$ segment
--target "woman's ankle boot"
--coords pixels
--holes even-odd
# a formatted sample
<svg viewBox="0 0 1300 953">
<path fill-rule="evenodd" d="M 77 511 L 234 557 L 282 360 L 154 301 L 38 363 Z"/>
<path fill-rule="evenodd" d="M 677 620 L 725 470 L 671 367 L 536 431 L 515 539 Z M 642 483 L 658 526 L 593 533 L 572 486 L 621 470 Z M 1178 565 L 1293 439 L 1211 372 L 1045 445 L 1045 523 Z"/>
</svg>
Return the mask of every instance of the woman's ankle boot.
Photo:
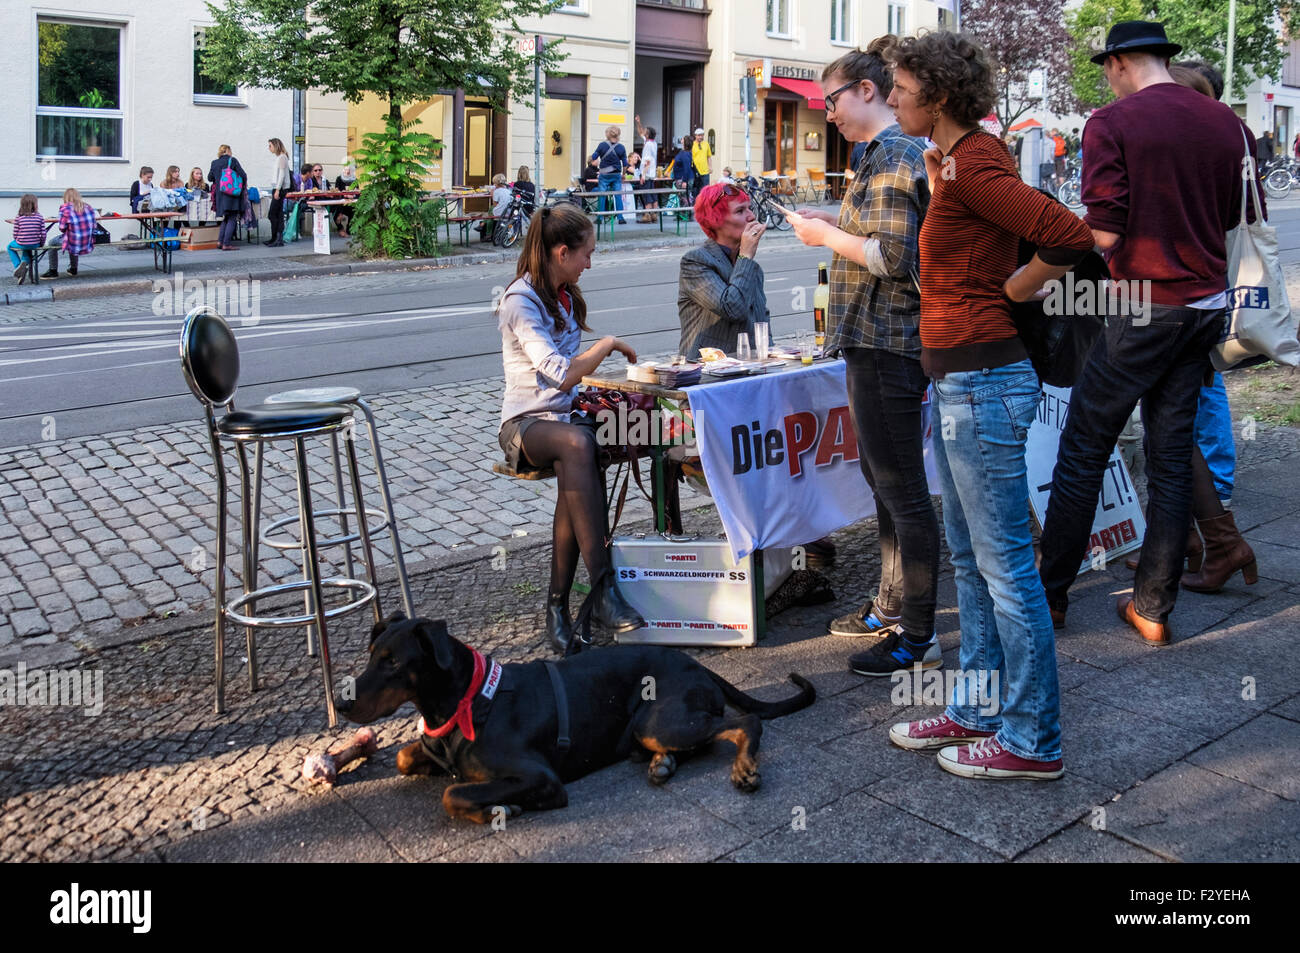
<svg viewBox="0 0 1300 953">
<path fill-rule="evenodd" d="M 1201 569 L 1204 553 L 1204 547 L 1194 519 L 1189 527 L 1185 548 L 1186 567 L 1188 572 L 1195 573 Z M 1141 551 L 1140 549 L 1127 556 L 1125 563 L 1128 570 L 1136 571 Z"/>
<path fill-rule="evenodd" d="M 1213 593 L 1220 591 L 1229 578 L 1240 570 L 1246 583 L 1251 586 L 1258 580 L 1255 556 L 1251 548 L 1237 530 L 1232 513 L 1226 512 L 1220 516 L 1210 519 L 1197 521 L 1205 542 L 1204 559 L 1197 572 L 1183 573 L 1181 581 L 1183 588 L 1196 592 Z"/>
<path fill-rule="evenodd" d="M 553 593 L 549 596 L 546 611 L 546 633 L 549 641 L 561 657 L 565 656 L 573 637 L 573 626 L 568 607 L 568 593 L 560 594 Z"/>
<path fill-rule="evenodd" d="M 631 606 L 623 598 L 615 585 L 613 572 L 609 572 L 600 581 L 592 615 L 598 623 L 616 633 L 628 632 L 646 625 L 644 618 Z"/>
</svg>

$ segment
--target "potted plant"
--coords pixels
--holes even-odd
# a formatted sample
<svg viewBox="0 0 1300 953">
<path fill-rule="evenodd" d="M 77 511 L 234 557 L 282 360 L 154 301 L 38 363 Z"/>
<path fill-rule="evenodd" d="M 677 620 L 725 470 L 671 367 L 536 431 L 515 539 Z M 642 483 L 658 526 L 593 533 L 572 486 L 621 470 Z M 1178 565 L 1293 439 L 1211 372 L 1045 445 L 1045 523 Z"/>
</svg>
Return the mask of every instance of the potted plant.
<svg viewBox="0 0 1300 953">
<path fill-rule="evenodd" d="M 84 154 L 88 156 L 98 156 L 102 154 L 102 147 L 97 143 L 98 120 L 91 118 L 84 118 L 78 122 L 80 135 L 83 142 Z M 83 108 L 92 109 L 112 108 L 113 103 L 107 99 L 98 88 L 94 88 L 79 96 L 79 103 Z"/>
</svg>

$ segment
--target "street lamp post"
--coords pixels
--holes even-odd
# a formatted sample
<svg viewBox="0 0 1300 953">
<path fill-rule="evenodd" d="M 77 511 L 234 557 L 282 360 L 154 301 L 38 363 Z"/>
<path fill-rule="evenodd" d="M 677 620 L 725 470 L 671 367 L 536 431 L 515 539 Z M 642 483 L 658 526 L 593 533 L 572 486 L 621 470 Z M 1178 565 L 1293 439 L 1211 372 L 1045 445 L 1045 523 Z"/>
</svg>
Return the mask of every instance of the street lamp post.
<svg viewBox="0 0 1300 953">
<path fill-rule="evenodd" d="M 1224 100 L 1231 107 L 1232 103 L 1233 83 L 1234 51 L 1236 24 L 1236 0 L 1229 0 L 1225 79 L 1225 91 Z"/>
</svg>

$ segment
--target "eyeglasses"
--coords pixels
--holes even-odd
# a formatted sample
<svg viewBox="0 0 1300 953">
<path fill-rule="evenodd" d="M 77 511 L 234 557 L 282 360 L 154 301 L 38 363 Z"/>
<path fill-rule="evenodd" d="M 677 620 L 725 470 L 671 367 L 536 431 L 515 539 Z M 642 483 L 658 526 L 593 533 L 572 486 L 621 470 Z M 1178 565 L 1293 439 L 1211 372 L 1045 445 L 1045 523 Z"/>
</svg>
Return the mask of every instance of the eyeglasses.
<svg viewBox="0 0 1300 953">
<path fill-rule="evenodd" d="M 828 111 L 834 111 L 837 98 L 845 91 L 857 85 L 863 80 L 858 80 L 850 81 L 833 92 L 824 96 L 824 101 Z"/>
<path fill-rule="evenodd" d="M 315 167 L 312 171 L 316 173 L 320 173 L 324 170 L 320 167 Z"/>
</svg>

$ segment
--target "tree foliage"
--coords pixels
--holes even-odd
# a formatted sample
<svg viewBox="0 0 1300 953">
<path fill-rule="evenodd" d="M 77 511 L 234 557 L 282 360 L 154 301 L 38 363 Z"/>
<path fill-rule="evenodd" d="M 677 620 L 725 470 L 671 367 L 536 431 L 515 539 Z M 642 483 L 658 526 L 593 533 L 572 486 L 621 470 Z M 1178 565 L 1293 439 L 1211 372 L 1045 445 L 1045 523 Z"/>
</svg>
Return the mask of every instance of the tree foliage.
<svg viewBox="0 0 1300 953">
<path fill-rule="evenodd" d="M 1088 109 L 1104 105 L 1113 98 L 1099 67 L 1089 62 L 1089 57 L 1103 48 L 1107 30 L 1117 21 L 1136 19 L 1161 21 L 1170 40 L 1183 46 L 1179 59 L 1202 59 L 1221 70 L 1226 68 L 1227 31 L 1229 0 L 1086 0 L 1066 16 L 1071 40 L 1069 55 L 1074 93 Z M 1279 26 L 1290 36 L 1300 35 L 1300 7 L 1287 0 L 1240 0 L 1237 10 L 1232 87 L 1238 98 L 1258 76 L 1278 80 L 1286 54 L 1285 40 Z"/>
<path fill-rule="evenodd" d="M 446 222 L 446 202 L 441 199 L 422 200 L 421 182 L 425 169 L 438 158 L 438 145 L 430 134 L 411 131 L 415 123 L 398 123 L 389 118 L 383 133 L 367 133 L 356 153 L 360 191 L 355 208 L 353 226 L 353 245 L 358 253 L 367 257 L 385 255 L 392 258 L 423 257 L 437 254 L 442 250 L 438 231 Z"/>
<path fill-rule="evenodd" d="M 1027 112 L 1046 102 L 1048 108 L 1057 113 L 1071 113 L 1077 108 L 1070 82 L 1068 51 L 1070 38 L 1064 27 L 1063 0 L 963 0 L 961 7 L 961 28 L 985 46 L 998 63 L 998 95 L 993 111 L 1005 131 Z M 1043 96 L 1030 96 L 1028 85 L 1030 72 L 1045 70 L 1046 80 Z"/>
<path fill-rule="evenodd" d="M 510 100 L 532 96 L 534 55 L 516 49 L 520 17 L 540 15 L 556 10 L 561 0 L 350 0 L 308 5 L 299 0 L 228 0 L 222 5 L 206 4 L 215 24 L 207 29 L 202 61 L 203 72 L 219 81 L 276 89 L 322 89 L 342 95 L 348 102 L 358 103 L 368 91 L 389 102 L 391 118 L 401 122 L 400 105 L 422 101 L 450 89 L 479 86 L 497 109 Z M 553 69 L 563 56 L 553 47 L 543 54 L 543 70 Z"/>
</svg>

